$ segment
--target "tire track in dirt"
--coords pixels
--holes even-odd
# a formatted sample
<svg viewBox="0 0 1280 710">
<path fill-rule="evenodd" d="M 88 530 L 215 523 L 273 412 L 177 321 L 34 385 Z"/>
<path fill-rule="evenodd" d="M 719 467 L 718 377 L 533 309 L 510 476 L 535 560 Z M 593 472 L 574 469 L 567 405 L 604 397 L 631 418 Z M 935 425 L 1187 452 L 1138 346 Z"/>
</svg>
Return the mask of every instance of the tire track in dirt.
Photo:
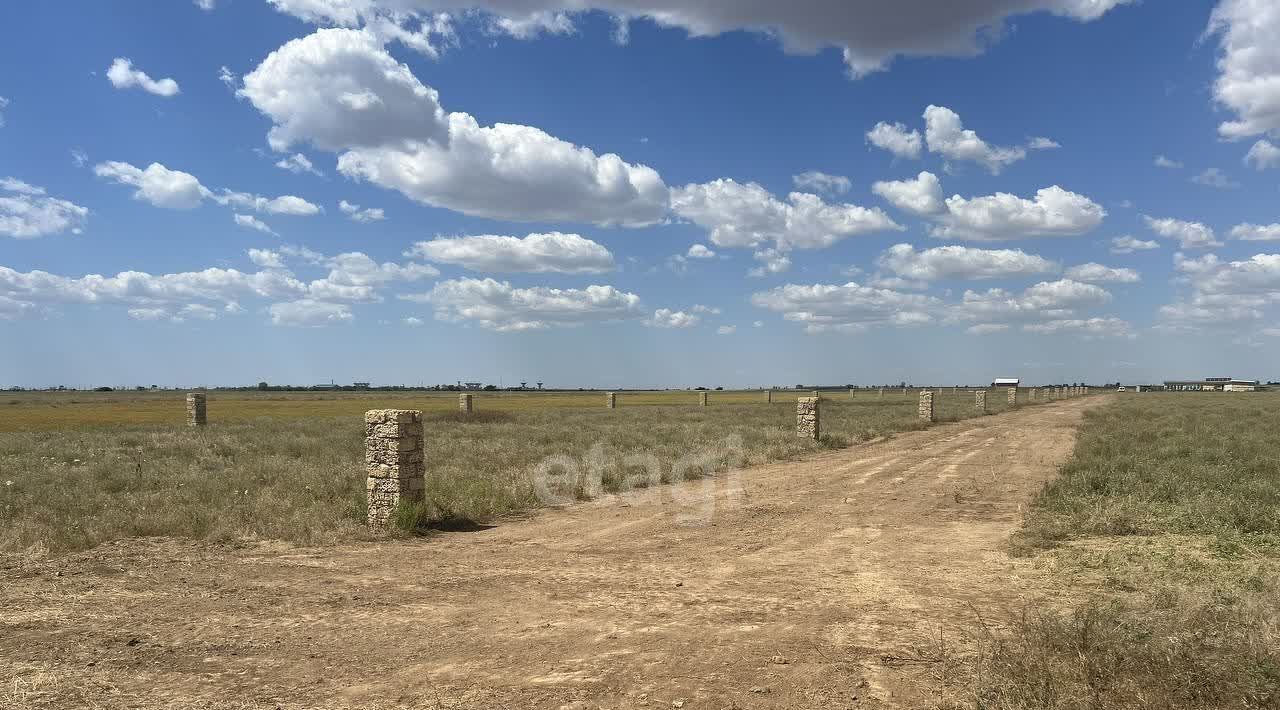
<svg viewBox="0 0 1280 710">
<path fill-rule="evenodd" d="M 575 505 L 477 532 L 440 534 L 426 539 L 309 550 L 270 544 L 238 552 L 162 539 L 125 541 L 55 561 L 39 573 L 0 572 L 0 637 L 1 683 L 37 674 L 57 679 L 31 706 L 63 707 L 90 700 L 99 707 L 215 707 L 630 708 L 634 707 L 737 708 L 913 707 L 927 702 L 933 690 L 928 664 L 896 663 L 971 621 L 973 610 L 996 611 L 1045 595 L 1036 572 L 1001 549 L 1028 499 L 1069 455 L 1081 413 L 1105 397 L 1057 403 L 896 436 L 887 441 Z"/>
</svg>

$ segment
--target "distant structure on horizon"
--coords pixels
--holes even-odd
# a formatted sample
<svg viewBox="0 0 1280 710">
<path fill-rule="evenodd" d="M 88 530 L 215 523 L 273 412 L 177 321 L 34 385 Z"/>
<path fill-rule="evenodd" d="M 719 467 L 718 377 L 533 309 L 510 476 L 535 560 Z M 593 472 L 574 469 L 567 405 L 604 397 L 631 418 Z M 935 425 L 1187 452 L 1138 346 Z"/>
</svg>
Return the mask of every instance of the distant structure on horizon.
<svg viewBox="0 0 1280 710">
<path fill-rule="evenodd" d="M 1228 377 L 1212 377 L 1199 380 L 1181 380 L 1165 381 L 1164 385 L 1165 391 L 1208 391 L 1241 392 L 1255 391 L 1259 388 L 1260 382 L 1256 380 L 1245 380 Z"/>
<path fill-rule="evenodd" d="M 997 388 L 1004 387 L 1018 388 L 1020 385 L 1020 378 L 996 378 L 991 386 Z"/>
</svg>

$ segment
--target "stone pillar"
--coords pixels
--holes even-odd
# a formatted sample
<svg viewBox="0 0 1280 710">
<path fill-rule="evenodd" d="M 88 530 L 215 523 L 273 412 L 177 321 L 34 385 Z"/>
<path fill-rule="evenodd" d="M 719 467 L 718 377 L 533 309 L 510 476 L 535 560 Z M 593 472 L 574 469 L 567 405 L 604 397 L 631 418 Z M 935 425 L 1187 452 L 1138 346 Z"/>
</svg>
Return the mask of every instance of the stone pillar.
<svg viewBox="0 0 1280 710">
<path fill-rule="evenodd" d="M 612 392 L 608 392 L 606 395 L 606 404 L 607 408 L 612 409 L 616 409 L 616 399 L 617 401 L 616 393 Z"/>
<path fill-rule="evenodd" d="M 425 486 L 425 463 L 422 412 L 414 410 L 372 410 L 366 412 L 365 419 L 368 526 L 377 528 L 387 526 L 396 507 L 402 502 L 415 502 L 423 499 Z"/>
<path fill-rule="evenodd" d="M 186 401 L 187 422 L 189 426 L 205 426 L 207 423 L 207 412 L 206 393 L 192 392 L 187 394 Z"/>
<path fill-rule="evenodd" d="M 879 399 L 883 399 L 885 393 L 884 388 L 880 388 L 878 393 Z"/>
<path fill-rule="evenodd" d="M 1017 387 L 1012 387 L 1008 389 L 1007 400 L 1008 404 L 1012 406 L 1016 405 L 1017 401 Z"/>
<path fill-rule="evenodd" d="M 797 400 L 797 437 L 817 440 L 820 435 L 819 408 L 819 397 L 802 397 Z"/>
<path fill-rule="evenodd" d="M 1031 388 L 1028 395 L 1029 401 L 1036 401 L 1037 397 L 1038 390 L 1034 388 Z"/>
<path fill-rule="evenodd" d="M 848 389 L 849 397 L 852 399 L 856 398 L 856 391 L 853 387 Z"/>
<path fill-rule="evenodd" d="M 987 397 L 987 392 L 984 390 L 975 392 L 975 408 L 981 412 L 986 413 L 987 411 L 986 401 Z"/>
<path fill-rule="evenodd" d="M 773 401 L 773 393 L 772 389 L 768 390 L 767 391 L 767 403 L 772 403 Z"/>
<path fill-rule="evenodd" d="M 935 393 L 930 390 L 922 390 L 919 395 L 918 414 L 919 418 L 927 422 L 935 422 L 934 397 Z"/>
<path fill-rule="evenodd" d="M 709 393 L 706 391 L 700 391 L 699 396 L 699 405 L 704 407 L 708 406 L 708 397 Z"/>
<path fill-rule="evenodd" d="M 907 396 L 908 390 L 907 388 L 903 388 L 902 391 L 902 396 L 905 398 Z"/>
<path fill-rule="evenodd" d="M 470 414 L 473 410 L 473 395 L 464 393 L 459 395 L 459 412 L 466 414 Z"/>
</svg>

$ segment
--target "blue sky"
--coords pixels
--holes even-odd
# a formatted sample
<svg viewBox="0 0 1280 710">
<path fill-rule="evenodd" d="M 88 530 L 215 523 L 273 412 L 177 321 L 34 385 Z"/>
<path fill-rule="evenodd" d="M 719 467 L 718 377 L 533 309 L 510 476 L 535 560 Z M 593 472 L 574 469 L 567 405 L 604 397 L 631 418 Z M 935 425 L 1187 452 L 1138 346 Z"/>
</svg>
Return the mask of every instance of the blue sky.
<svg viewBox="0 0 1280 710">
<path fill-rule="evenodd" d="M 1272 378 L 1280 328 L 1280 69 L 1280 8 L 1268 0 L 1169 3 L 1114 0 L 1033 0 L 1011 15 L 1002 0 L 967 0 L 940 12 L 928 2 L 756 2 L 644 0 L 255 0 L 26 4 L 5 8 L 0 42 L 0 386 L 350 382 L 543 381 L 552 386 L 742 386 L 807 382 L 979 382 L 1014 374 L 1028 381 L 1141 381 L 1208 375 Z"/>
</svg>

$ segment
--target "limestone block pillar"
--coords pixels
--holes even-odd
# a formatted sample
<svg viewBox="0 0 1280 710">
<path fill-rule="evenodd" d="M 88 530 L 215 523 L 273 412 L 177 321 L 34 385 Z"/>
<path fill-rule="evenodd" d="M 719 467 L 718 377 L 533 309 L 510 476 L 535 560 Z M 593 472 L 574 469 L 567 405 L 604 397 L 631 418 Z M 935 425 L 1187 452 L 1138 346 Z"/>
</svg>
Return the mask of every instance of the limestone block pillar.
<svg viewBox="0 0 1280 710">
<path fill-rule="evenodd" d="M 187 422 L 190 427 L 203 426 L 207 425 L 207 407 L 206 394 L 199 392 L 192 392 L 187 394 L 186 401 Z"/>
<path fill-rule="evenodd" d="M 987 392 L 983 390 L 975 392 L 975 409 L 983 413 L 987 413 Z"/>
<path fill-rule="evenodd" d="M 706 391 L 700 391 L 699 396 L 699 406 L 705 407 L 709 405 L 708 399 L 709 393 Z"/>
<path fill-rule="evenodd" d="M 473 410 L 473 395 L 465 393 L 459 395 L 459 412 L 466 414 L 470 414 Z"/>
<path fill-rule="evenodd" d="M 1012 387 L 1008 389 L 1007 400 L 1008 404 L 1012 406 L 1016 405 L 1017 401 L 1017 387 Z"/>
<path fill-rule="evenodd" d="M 607 408 L 612 409 L 616 409 L 617 399 L 616 393 L 612 392 L 608 392 L 606 395 L 606 404 Z"/>
<path fill-rule="evenodd" d="M 819 406 L 819 397 L 802 397 L 797 400 L 797 437 L 816 440 L 820 437 Z"/>
<path fill-rule="evenodd" d="M 919 395 L 918 416 L 921 420 L 928 422 L 935 422 L 934 396 L 936 394 L 931 390 L 922 390 Z"/>
<path fill-rule="evenodd" d="M 396 507 L 402 502 L 416 502 L 423 500 L 425 485 L 425 461 L 422 411 L 410 410 L 372 410 L 365 413 L 367 524 L 373 528 L 387 526 Z"/>
</svg>

